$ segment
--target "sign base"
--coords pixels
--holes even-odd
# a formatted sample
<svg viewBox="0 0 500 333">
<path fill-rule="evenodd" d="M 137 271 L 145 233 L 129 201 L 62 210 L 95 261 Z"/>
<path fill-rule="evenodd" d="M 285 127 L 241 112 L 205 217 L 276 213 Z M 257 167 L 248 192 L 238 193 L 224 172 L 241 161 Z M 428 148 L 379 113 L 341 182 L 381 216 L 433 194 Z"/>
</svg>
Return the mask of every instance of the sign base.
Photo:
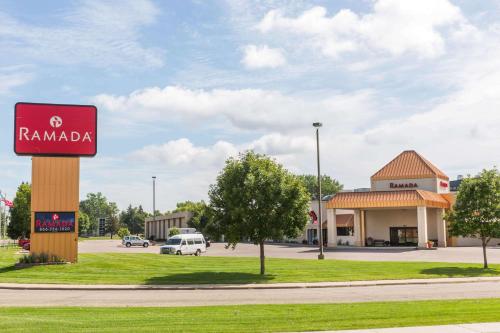
<svg viewBox="0 0 500 333">
<path fill-rule="evenodd" d="M 80 161 L 79 157 L 32 157 L 31 229 L 30 253 L 35 254 L 45 253 L 50 256 L 55 256 L 69 262 L 76 262 L 78 257 L 78 221 L 79 199 L 79 177 Z M 35 214 L 39 216 L 48 215 L 43 213 L 52 213 L 54 221 L 52 227 L 40 229 L 38 225 L 38 230 L 43 232 L 37 232 Z M 66 228 L 69 219 L 58 221 L 66 213 L 73 218 L 73 228 Z"/>
</svg>

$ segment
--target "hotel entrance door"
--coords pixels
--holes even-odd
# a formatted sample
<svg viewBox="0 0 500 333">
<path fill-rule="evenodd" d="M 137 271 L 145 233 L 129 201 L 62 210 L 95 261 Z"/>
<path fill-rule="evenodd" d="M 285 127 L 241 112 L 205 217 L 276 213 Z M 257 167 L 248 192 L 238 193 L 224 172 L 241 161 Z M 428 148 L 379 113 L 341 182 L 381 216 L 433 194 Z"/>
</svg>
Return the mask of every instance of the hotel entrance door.
<svg viewBox="0 0 500 333">
<path fill-rule="evenodd" d="M 390 242 L 391 246 L 416 246 L 418 242 L 418 229 L 415 227 L 390 227 Z"/>
</svg>

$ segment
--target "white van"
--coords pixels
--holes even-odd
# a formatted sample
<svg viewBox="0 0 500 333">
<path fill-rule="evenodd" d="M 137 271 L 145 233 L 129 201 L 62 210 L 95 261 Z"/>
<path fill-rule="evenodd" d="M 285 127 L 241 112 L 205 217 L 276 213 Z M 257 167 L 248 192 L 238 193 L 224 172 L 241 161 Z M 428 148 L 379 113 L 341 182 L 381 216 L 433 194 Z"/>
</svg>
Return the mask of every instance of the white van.
<svg viewBox="0 0 500 333">
<path fill-rule="evenodd" d="M 160 254 L 174 254 L 178 255 L 191 254 L 198 256 L 202 253 L 206 252 L 206 243 L 204 237 L 200 232 L 195 234 L 180 234 L 170 237 L 164 245 L 160 247 Z"/>
</svg>

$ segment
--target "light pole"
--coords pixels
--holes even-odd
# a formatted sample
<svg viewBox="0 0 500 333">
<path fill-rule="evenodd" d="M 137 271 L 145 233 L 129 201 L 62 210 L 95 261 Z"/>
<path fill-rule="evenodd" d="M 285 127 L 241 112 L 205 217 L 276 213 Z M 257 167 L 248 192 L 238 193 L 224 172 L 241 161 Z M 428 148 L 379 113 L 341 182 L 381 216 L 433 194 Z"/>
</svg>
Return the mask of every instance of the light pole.
<svg viewBox="0 0 500 333">
<path fill-rule="evenodd" d="M 156 176 L 152 176 L 153 184 L 153 216 L 154 220 L 153 220 L 155 223 L 156 219 L 156 215 L 155 200 L 155 186 Z"/>
<path fill-rule="evenodd" d="M 318 225 L 318 235 L 319 250 L 318 259 L 324 259 L 323 246 L 322 223 L 322 204 L 321 184 L 320 161 L 319 135 L 319 128 L 323 125 L 319 121 L 312 124 L 316 129 L 317 156 L 317 164 L 318 186 L 318 220 L 319 218 Z"/>
</svg>

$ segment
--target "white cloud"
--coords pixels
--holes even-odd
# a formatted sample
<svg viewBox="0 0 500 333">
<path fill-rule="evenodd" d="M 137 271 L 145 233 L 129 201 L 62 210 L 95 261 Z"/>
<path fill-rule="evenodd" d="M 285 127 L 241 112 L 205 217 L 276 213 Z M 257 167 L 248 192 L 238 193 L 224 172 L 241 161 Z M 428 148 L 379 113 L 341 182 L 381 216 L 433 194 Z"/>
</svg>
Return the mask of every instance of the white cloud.
<svg viewBox="0 0 500 333">
<path fill-rule="evenodd" d="M 236 128 L 251 130 L 270 130 L 291 131 L 302 128 L 309 128 L 312 122 L 320 120 L 332 127 L 342 131 L 345 126 L 359 126 L 372 120 L 375 114 L 375 109 L 373 92 L 369 90 L 357 91 L 347 94 L 335 93 L 319 96 L 304 96 L 286 95 L 277 91 L 257 89 L 247 89 L 233 90 L 225 89 L 203 90 L 193 90 L 181 87 L 168 86 L 163 89 L 156 87 L 135 91 L 127 96 L 118 96 L 103 94 L 96 96 L 93 100 L 99 107 L 118 115 L 131 119 L 139 123 L 167 122 L 180 121 L 198 122 L 209 120 L 221 124 L 221 120 L 228 122 Z"/>
<path fill-rule="evenodd" d="M 453 31 L 452 36 L 456 39 L 464 39 L 470 36 L 475 30 L 463 16 L 460 9 L 447 0 L 422 0 L 418 1 L 384 0 L 374 1 L 372 12 L 359 15 L 348 9 L 342 9 L 334 15 L 328 18 L 325 7 L 314 7 L 305 11 L 297 17 L 287 17 L 279 10 L 270 10 L 257 25 L 257 29 L 264 33 L 279 31 L 308 37 L 303 42 L 310 40 L 314 48 L 321 50 L 324 55 L 336 58 L 343 54 L 358 51 L 365 51 L 383 53 L 395 56 L 412 53 L 424 58 L 434 58 L 445 53 L 445 34 L 447 29 Z"/>
<path fill-rule="evenodd" d="M 248 45 L 244 47 L 244 56 L 242 62 L 246 68 L 251 69 L 274 68 L 282 66 L 286 64 L 286 60 L 282 50 L 270 48 L 266 45 L 256 46 L 258 45 Z"/>
<path fill-rule="evenodd" d="M 33 79 L 33 74 L 20 72 L 18 73 L 2 73 L 0 68 L 0 94 L 9 93 L 12 89 L 16 87 L 21 86 L 29 82 Z"/>
<path fill-rule="evenodd" d="M 195 146 L 188 138 L 182 138 L 177 140 L 172 140 L 160 145 L 150 145 L 132 153 L 131 156 L 134 159 L 138 159 L 144 162 L 155 163 L 159 163 L 171 166 L 180 166 L 183 168 L 191 166 L 194 168 L 204 168 L 215 165 L 219 166 L 223 164 L 224 160 L 228 157 L 237 154 L 237 149 L 233 144 L 223 141 L 217 141 L 214 145 L 206 147 Z"/>
<path fill-rule="evenodd" d="M 288 136 L 277 133 L 272 133 L 263 136 L 246 145 L 247 149 L 251 149 L 257 151 L 257 152 L 274 156 L 300 154 L 310 151 L 311 149 L 315 147 L 315 142 L 313 137 L 301 136 Z"/>
<path fill-rule="evenodd" d="M 217 141 L 213 145 L 203 146 L 196 146 L 188 138 L 183 138 L 175 140 L 171 140 L 165 143 L 157 145 L 148 145 L 130 154 L 130 158 L 134 160 L 139 160 L 144 163 L 158 163 L 173 167 L 201 169 L 216 167 L 221 167 L 226 159 L 239 153 L 247 150 L 251 150 L 276 157 L 286 157 L 287 155 L 300 154 L 311 151 L 315 146 L 315 142 L 313 137 L 291 135 L 291 136 L 274 133 L 270 133 L 251 141 L 239 144 L 235 144 L 225 141 Z"/>
<path fill-rule="evenodd" d="M 44 62 L 52 62 L 66 64 L 75 64 L 82 63 L 97 67 L 122 66 L 134 66 L 159 67 L 163 65 L 163 59 L 162 52 L 157 49 L 144 47 L 140 41 L 140 29 L 153 23 L 158 15 L 158 10 L 150 0 L 133 0 L 121 1 L 119 6 L 110 1 L 85 0 L 77 7 L 51 21 L 56 22 L 49 26 L 37 26 L 19 21 L 0 11 L 0 46 L 8 52 L 16 52 L 24 57 L 29 57 L 40 59 Z"/>
</svg>

